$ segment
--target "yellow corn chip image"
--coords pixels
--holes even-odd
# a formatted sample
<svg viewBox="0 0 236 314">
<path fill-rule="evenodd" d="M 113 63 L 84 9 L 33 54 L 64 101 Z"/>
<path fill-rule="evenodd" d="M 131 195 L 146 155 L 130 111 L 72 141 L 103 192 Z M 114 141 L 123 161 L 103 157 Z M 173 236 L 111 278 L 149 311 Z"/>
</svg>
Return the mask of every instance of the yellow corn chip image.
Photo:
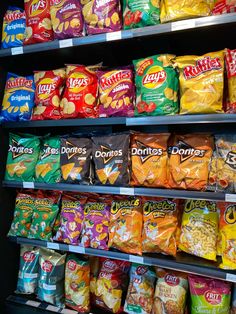
<svg viewBox="0 0 236 314">
<path fill-rule="evenodd" d="M 64 180 L 68 180 L 67 179 L 69 175 L 72 171 L 72 170 L 74 167 L 75 163 L 68 163 L 70 164 L 66 164 L 61 166 L 62 176 Z"/>
</svg>

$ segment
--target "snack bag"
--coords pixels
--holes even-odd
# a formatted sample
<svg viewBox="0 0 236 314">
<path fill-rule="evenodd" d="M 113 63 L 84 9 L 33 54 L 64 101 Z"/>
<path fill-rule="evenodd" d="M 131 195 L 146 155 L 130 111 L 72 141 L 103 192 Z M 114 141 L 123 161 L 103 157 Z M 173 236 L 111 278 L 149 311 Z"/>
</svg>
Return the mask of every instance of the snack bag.
<svg viewBox="0 0 236 314">
<path fill-rule="evenodd" d="M 65 138 L 61 138 L 61 147 L 60 164 L 61 168 L 62 178 L 66 183 L 87 184 L 91 183 L 92 178 L 91 177 L 92 148 L 92 143 L 91 139 L 87 138 L 67 137 Z"/>
<path fill-rule="evenodd" d="M 128 282 L 128 274 L 130 263 L 126 261 L 114 260 L 106 258 L 101 258 L 101 268 L 98 277 L 96 287 L 95 305 L 100 307 L 113 313 L 116 313 L 122 310 L 121 304 L 123 295 L 126 291 Z"/>
<path fill-rule="evenodd" d="M 92 137 L 92 153 L 93 159 L 95 166 L 95 182 L 99 184 L 108 185 L 129 185 L 129 168 L 128 170 L 129 162 L 129 134 L 110 134 L 110 135 L 99 137 Z"/>
<path fill-rule="evenodd" d="M 168 149 L 169 155 L 169 184 L 171 188 L 177 188 L 195 190 L 205 190 L 207 186 L 209 170 L 210 163 L 213 152 L 213 139 L 210 135 L 206 134 L 187 134 L 185 135 L 174 135 L 170 140 Z"/>
<path fill-rule="evenodd" d="M 66 257 L 65 280 L 65 305 L 71 308 L 80 313 L 85 313 L 89 312 L 90 306 L 90 268 L 89 261 L 80 260 L 78 256 L 79 255 L 71 254 Z"/>
<path fill-rule="evenodd" d="M 135 254 L 142 255 L 142 209 L 141 198 L 137 197 L 129 197 L 117 196 L 113 201 L 111 207 L 111 213 L 109 229 L 109 241 L 108 246 L 130 254 Z"/>
<path fill-rule="evenodd" d="M 170 135 L 166 133 L 156 134 L 136 133 L 132 133 L 131 136 L 131 185 L 136 186 L 161 187 L 168 187 L 167 166 L 168 162 L 167 143 L 169 136 Z"/>
<path fill-rule="evenodd" d="M 82 7 L 82 11 L 85 23 L 86 30 L 88 35 L 92 35 L 94 34 L 112 32 L 121 30 L 122 26 L 121 9 L 120 1 L 118 0 L 100 1 L 102 0 L 87 0 L 89 1 L 80 0 Z"/>
<path fill-rule="evenodd" d="M 25 121 L 30 119 L 32 111 L 34 104 L 34 98 L 35 86 L 33 76 L 28 76 L 24 77 L 9 72 L 7 75 L 2 106 L 1 116 L 4 121 Z"/>
<path fill-rule="evenodd" d="M 134 60 L 133 62 L 135 69 L 135 82 L 137 90 L 136 95 L 136 99 L 135 116 L 152 116 L 174 114 L 178 113 L 178 85 L 179 85 L 177 73 L 170 60 L 174 58 L 174 55 L 167 55 L 157 55 L 144 59 Z"/>
<path fill-rule="evenodd" d="M 91 303 L 94 304 L 95 304 L 95 294 L 97 281 L 100 269 L 100 258 L 98 257 L 93 256 L 89 256 L 90 272 L 90 289 Z"/>
<path fill-rule="evenodd" d="M 234 50 L 226 49 L 225 61 L 227 73 L 227 81 L 228 95 L 228 99 L 227 99 L 225 111 L 228 113 L 236 113 L 236 95 L 235 91 L 236 87 L 236 50 Z M 235 8 L 236 6 L 236 0 L 235 2 Z"/>
<path fill-rule="evenodd" d="M 135 88 L 133 80 L 133 72 L 131 67 L 123 67 L 123 68 L 106 71 L 98 71 L 99 83 L 99 98 L 100 102 L 99 107 L 99 117 L 125 116 L 130 117 L 134 115 L 134 107 L 133 103 L 135 94 Z"/>
<path fill-rule="evenodd" d="M 63 255 L 55 251 L 43 248 L 40 248 L 39 269 L 39 278 L 37 296 L 40 300 L 54 305 L 60 307 L 64 307 L 64 286 L 65 268 L 65 264 L 66 254 Z"/>
<path fill-rule="evenodd" d="M 214 192 L 216 191 L 217 177 L 217 162 L 218 158 L 216 150 L 214 150 L 212 156 L 209 167 L 209 171 L 208 180 L 207 190 L 214 191 Z"/>
<path fill-rule="evenodd" d="M 185 307 L 188 288 L 188 283 L 187 276 L 182 273 L 170 270 L 165 270 L 157 267 L 156 270 L 157 277 L 158 277 L 156 285 L 154 302 L 152 314 L 185 314 Z"/>
<path fill-rule="evenodd" d="M 218 206 L 220 209 L 220 213 L 219 232 L 221 236 L 221 242 L 222 250 L 221 254 L 222 258 L 222 265 L 221 263 L 219 268 L 236 270 L 236 204 L 234 203 L 220 202 L 219 201 Z"/>
<path fill-rule="evenodd" d="M 155 284 L 156 276 L 154 271 L 152 267 L 146 266 L 147 265 L 132 264 L 130 271 L 130 280 L 124 308 L 124 311 L 129 314 L 134 314 L 138 313 L 143 314 L 151 314 L 153 305 Z"/>
<path fill-rule="evenodd" d="M 10 133 L 9 136 L 9 144 L 5 176 L 5 180 L 28 181 L 34 181 L 35 167 L 38 159 L 40 148 L 40 141 L 39 137 L 27 134 L 22 134 L 21 136 L 16 134 Z"/>
<path fill-rule="evenodd" d="M 212 14 L 215 15 L 223 14 L 227 13 L 231 13 L 236 12 L 236 0 L 215 0 L 214 7 L 212 11 Z"/>
<path fill-rule="evenodd" d="M 179 247 L 182 251 L 210 260 L 216 261 L 216 251 L 218 228 L 218 222 L 219 220 L 216 203 L 214 202 L 202 200 L 186 200 L 182 219 L 182 223 Z"/>
<path fill-rule="evenodd" d="M 213 313 L 216 314 L 230 314 L 230 305 L 231 287 L 230 283 L 219 280 L 197 276 L 191 275 L 189 277 L 189 282 L 191 298 L 191 314 Z"/>
<path fill-rule="evenodd" d="M 177 219 L 178 211 L 178 200 L 173 199 L 173 200 L 161 198 L 145 198 L 143 201 L 143 222 L 142 245 L 142 251 L 146 253 L 156 253 L 161 252 L 170 255 L 176 256 L 177 249 L 176 236 L 177 227 L 178 223 Z"/>
<path fill-rule="evenodd" d="M 43 240 L 48 241 L 52 241 L 52 231 L 54 224 L 56 218 L 59 211 L 59 203 L 61 194 L 57 191 L 44 191 L 38 190 L 37 195 L 35 201 L 35 207 L 28 237 L 30 238 Z"/>
<path fill-rule="evenodd" d="M 176 57 L 175 64 L 178 68 L 180 73 L 180 114 L 204 114 L 223 113 L 223 97 L 224 75 L 224 50 L 216 52 L 208 53 L 202 56 L 196 56 L 192 55 L 186 56 Z"/>
<path fill-rule="evenodd" d="M 1 48 L 9 48 L 21 46 L 23 45 L 24 36 L 25 32 L 26 25 L 26 21 L 25 13 L 21 8 L 9 6 L 5 14 L 3 19 L 2 34 L 2 41 Z"/>
<path fill-rule="evenodd" d="M 63 0 L 59 1 L 55 0 L 50 0 L 50 11 L 53 30 L 55 39 L 64 39 L 69 38 L 78 37 L 83 35 L 83 24 L 82 9 L 78 0 Z"/>
<path fill-rule="evenodd" d="M 24 0 L 24 4 L 26 16 L 26 31 L 24 43 L 25 45 L 38 43 L 47 42 L 53 40 L 53 32 L 50 15 L 50 0 Z"/>
<path fill-rule="evenodd" d="M 58 119 L 62 118 L 61 117 L 60 110 L 59 105 L 60 107 L 60 99 L 65 79 L 65 69 L 56 69 L 58 70 L 44 71 L 34 71 L 34 78 L 36 86 L 35 99 L 35 107 L 33 111 L 33 115 L 32 120 Z"/>
<path fill-rule="evenodd" d="M 232 299 L 232 303 L 231 314 L 236 314 L 236 284 L 235 282 L 233 286 Z"/>
<path fill-rule="evenodd" d="M 98 85 L 98 80 L 96 74 L 98 66 L 69 65 L 67 65 L 66 72 L 66 85 L 60 105 L 61 107 L 61 113 L 63 118 L 96 118 L 98 109 L 97 105 Z"/>
<path fill-rule="evenodd" d="M 36 174 L 35 180 L 38 182 L 49 183 L 55 183 L 59 182 L 61 177 L 60 164 L 60 139 L 58 136 L 52 137 L 46 136 L 43 140 L 39 157 L 35 170 Z"/>
<path fill-rule="evenodd" d="M 40 249 L 29 246 L 23 246 L 22 244 L 20 251 L 20 262 L 18 275 L 17 288 L 16 293 L 23 294 L 32 294 L 36 292 L 38 280 L 38 276 L 39 256 L 39 250 Z"/>
</svg>

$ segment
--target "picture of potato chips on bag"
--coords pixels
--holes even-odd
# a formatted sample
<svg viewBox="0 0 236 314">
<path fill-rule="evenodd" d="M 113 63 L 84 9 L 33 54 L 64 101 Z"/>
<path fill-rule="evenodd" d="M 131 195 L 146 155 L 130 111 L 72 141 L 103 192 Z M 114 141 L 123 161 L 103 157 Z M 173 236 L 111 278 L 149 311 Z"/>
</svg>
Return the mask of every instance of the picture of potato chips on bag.
<svg viewBox="0 0 236 314">
<path fill-rule="evenodd" d="M 213 151 L 214 144 L 213 139 L 210 135 L 206 134 L 188 134 L 184 135 L 175 135 L 170 139 L 168 151 L 169 155 L 169 184 L 171 188 L 181 189 L 198 190 L 205 190 L 207 186 L 209 171 L 209 167 Z"/>
<path fill-rule="evenodd" d="M 93 146 L 92 147 L 92 154 L 95 167 L 95 183 L 105 185 L 124 185 L 124 186 L 129 184 L 129 144 L 130 138 L 129 134 L 112 134 L 107 136 L 97 137 L 92 137 Z"/>
<path fill-rule="evenodd" d="M 218 15 L 227 13 L 231 13 L 236 12 L 236 1 L 234 0 L 216 0 L 215 2 L 214 0 L 214 5 L 212 11 L 212 15 Z"/>
<path fill-rule="evenodd" d="M 40 137 L 27 134 L 16 135 L 18 134 L 9 133 L 9 141 L 7 161 L 6 165 L 5 180 L 10 180 L 30 182 L 34 181 L 35 173 L 35 167 L 38 160 L 40 149 Z"/>
<path fill-rule="evenodd" d="M 179 82 L 180 80 L 180 114 L 204 114 L 223 113 L 223 98 L 224 76 L 224 50 L 216 52 L 208 53 L 202 56 L 191 55 L 187 56 L 176 57 L 175 62 L 175 66 L 177 66 L 180 73 Z"/>
<path fill-rule="evenodd" d="M 228 89 L 226 106 L 225 111 L 228 113 L 236 113 L 236 50 L 234 50 L 226 49 L 225 60 L 226 67 L 227 73 L 227 85 Z M 235 8 L 236 6 L 236 0 L 235 2 Z"/>
<path fill-rule="evenodd" d="M 167 142 L 170 135 L 163 133 L 159 134 L 133 133 L 131 136 L 131 185 L 136 186 L 161 187 L 168 187 L 167 166 L 168 161 Z"/>
</svg>

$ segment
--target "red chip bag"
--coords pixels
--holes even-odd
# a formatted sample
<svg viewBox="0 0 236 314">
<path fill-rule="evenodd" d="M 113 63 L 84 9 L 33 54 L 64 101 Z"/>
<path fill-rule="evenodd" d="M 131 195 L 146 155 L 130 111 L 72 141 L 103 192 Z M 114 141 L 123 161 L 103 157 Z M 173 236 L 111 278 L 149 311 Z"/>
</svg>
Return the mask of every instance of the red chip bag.
<svg viewBox="0 0 236 314">
<path fill-rule="evenodd" d="M 98 110 L 97 102 L 98 88 L 98 82 L 96 72 L 98 68 L 97 66 L 70 65 L 67 65 L 66 74 L 66 85 L 60 105 L 61 107 L 61 113 L 63 118 L 96 118 Z"/>
<path fill-rule="evenodd" d="M 25 11 L 26 15 L 26 37 L 24 43 L 25 45 L 30 44 L 46 42 L 53 40 L 53 33 L 50 15 L 50 5 L 49 0 L 24 0 Z"/>
<path fill-rule="evenodd" d="M 60 110 L 59 105 L 60 107 L 60 98 L 64 81 L 65 81 L 65 69 L 58 69 L 57 70 L 47 71 L 40 71 L 34 72 L 34 80 L 36 85 L 35 98 L 35 106 L 32 119 L 34 120 L 55 119 L 60 119 L 61 117 Z"/>
</svg>

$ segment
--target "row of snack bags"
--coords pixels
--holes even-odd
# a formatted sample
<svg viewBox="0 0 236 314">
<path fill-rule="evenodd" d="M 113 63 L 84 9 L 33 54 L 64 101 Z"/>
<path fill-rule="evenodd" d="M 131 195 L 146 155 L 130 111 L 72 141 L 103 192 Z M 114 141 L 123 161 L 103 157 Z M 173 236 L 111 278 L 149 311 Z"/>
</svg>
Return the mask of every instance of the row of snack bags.
<svg viewBox="0 0 236 314">
<path fill-rule="evenodd" d="M 66 306 L 82 313 L 88 313 L 92 306 L 114 313 L 143 314 L 200 314 L 204 313 L 215 314 L 235 314 L 235 288 L 230 283 L 213 279 L 201 277 L 139 264 L 105 258 L 92 257 L 88 258 L 73 254 L 63 254 L 52 250 L 22 246 L 20 254 L 20 263 L 16 293 L 25 294 L 36 294 L 38 299 L 60 307 Z M 188 292 L 190 288 L 190 302 L 187 302 Z M 233 304 L 230 312 L 230 303 Z"/>
<path fill-rule="evenodd" d="M 61 192 L 37 191 L 22 191 L 17 194 L 13 221 L 8 235 L 24 237 L 49 241 L 53 240 L 69 244 L 105 250 L 112 248 L 131 254 L 154 253 L 161 253 L 176 256 L 178 249 L 190 254 L 210 260 L 216 261 L 217 254 L 223 258 L 220 267 L 224 269 L 236 269 L 236 203 L 215 202 L 200 200 L 188 200 L 184 202 L 180 200 L 154 197 L 113 196 L 109 195 L 64 193 L 61 198 Z"/>
<path fill-rule="evenodd" d="M 129 132 L 125 133 L 118 133 L 90 136 L 69 135 L 65 136 L 45 136 L 41 137 L 27 134 L 16 134 L 10 133 L 8 153 L 5 176 L 6 180 L 49 183 L 62 182 L 80 184 L 90 184 L 122 186 L 143 186 L 147 187 L 219 191 L 235 192 L 236 180 L 235 155 L 236 147 L 236 135 L 232 134 L 219 135 L 213 136 L 209 134 L 190 134 L 148 133 Z"/>
</svg>

